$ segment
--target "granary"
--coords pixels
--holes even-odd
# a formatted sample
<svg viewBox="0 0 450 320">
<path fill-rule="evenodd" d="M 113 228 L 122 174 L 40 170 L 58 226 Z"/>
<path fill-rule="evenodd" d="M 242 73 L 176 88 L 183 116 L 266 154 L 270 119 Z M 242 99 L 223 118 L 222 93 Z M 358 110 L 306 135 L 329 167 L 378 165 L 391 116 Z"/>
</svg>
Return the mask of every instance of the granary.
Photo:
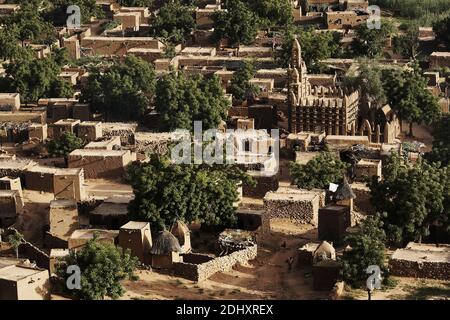
<svg viewBox="0 0 450 320">
<path fill-rule="evenodd" d="M 145 264 L 149 264 L 151 262 L 150 251 L 152 247 L 152 238 L 151 234 L 150 225 L 148 222 L 144 222 L 130 221 L 124 225 L 120 228 L 119 237 L 119 246 L 126 250 L 127 249 L 131 250 L 131 255 L 139 258 L 140 262 Z"/>
<path fill-rule="evenodd" d="M 155 239 L 153 243 L 151 251 L 152 259 L 152 267 L 160 269 L 171 268 L 173 263 L 182 262 L 183 258 L 180 255 L 182 249 L 177 238 L 170 232 L 165 230 L 160 232 Z"/>
<path fill-rule="evenodd" d="M 102 129 L 101 122 L 82 121 L 78 126 L 77 135 L 77 136 L 87 142 L 94 141 L 102 137 Z"/>
<path fill-rule="evenodd" d="M 132 195 L 128 196 L 116 195 L 108 198 L 102 203 L 93 210 L 90 215 L 90 224 L 96 226 L 100 226 L 105 227 L 112 230 L 117 230 L 129 221 L 128 214 L 128 203 L 135 197 Z"/>
<path fill-rule="evenodd" d="M 16 262 L 12 262 L 6 259 L 0 257 L 0 300 L 46 300 L 49 296 L 49 275 L 48 270 L 38 268 L 28 263 Z"/>
<path fill-rule="evenodd" d="M 266 212 L 263 219 L 263 230 L 267 231 L 270 230 L 270 219 L 286 220 L 297 225 L 306 224 L 310 224 L 317 225 L 318 219 L 318 211 L 322 202 L 321 197 L 325 198 L 325 192 L 304 190 L 292 187 L 288 188 L 284 187 L 280 187 L 276 192 L 268 192 L 264 198 L 264 205 Z"/>
<path fill-rule="evenodd" d="M 0 178 L 0 190 L 15 190 L 19 192 L 20 199 L 21 198 L 23 198 L 23 192 L 21 184 L 20 178 L 16 177 L 10 177 L 6 176 Z"/>
<path fill-rule="evenodd" d="M 22 212 L 23 202 L 21 197 L 19 191 L 15 190 L 0 190 L 0 227 L 8 227 L 15 223 L 17 218 L 18 214 Z"/>
<path fill-rule="evenodd" d="M 118 149 L 122 148 L 121 147 L 121 144 L 120 137 L 116 136 L 114 137 L 106 138 L 106 139 L 98 141 L 94 141 L 87 144 L 84 148 L 85 149 L 111 150 Z"/>
<path fill-rule="evenodd" d="M 191 252 L 192 248 L 191 243 L 190 231 L 187 225 L 183 222 L 179 220 L 177 220 L 173 225 L 171 229 L 171 233 L 176 237 L 181 247 L 181 254 L 185 254 Z"/>
<path fill-rule="evenodd" d="M 405 248 L 396 250 L 391 257 L 389 261 L 389 268 L 392 275 L 396 276 L 416 278 L 425 278 L 442 280 L 446 281 L 450 281 L 450 245 L 446 244 L 427 244 L 410 242 Z"/>
<path fill-rule="evenodd" d="M 338 244 L 342 243 L 346 230 L 351 224 L 351 220 L 350 207 L 341 205 L 331 204 L 327 206 L 319 209 L 318 236 L 319 240 L 324 240 L 331 241 Z"/>
<path fill-rule="evenodd" d="M 103 243 L 112 244 L 116 244 L 119 233 L 119 230 L 91 229 L 80 229 L 74 231 L 68 240 L 68 249 L 76 250 L 80 249 L 89 241 L 96 237 L 97 241 Z"/>
<path fill-rule="evenodd" d="M 74 231 L 78 229 L 79 225 L 78 209 L 76 201 L 72 200 L 54 200 L 50 202 L 49 215 L 49 232 L 52 236 L 62 240 L 67 241 Z"/>
<path fill-rule="evenodd" d="M 348 182 L 347 178 L 344 177 L 344 181 L 340 184 L 335 193 L 333 196 L 334 200 L 335 200 L 336 204 L 346 206 L 350 207 L 350 211 L 353 211 L 353 201 L 356 197 L 349 183 Z"/>
<path fill-rule="evenodd" d="M 74 134 L 76 133 L 76 129 L 78 125 L 79 125 L 81 121 L 77 119 L 61 119 L 53 124 L 52 127 L 52 137 L 55 139 L 61 136 L 64 132 L 68 132 Z"/>
<path fill-rule="evenodd" d="M 356 164 L 355 168 L 354 173 L 355 176 L 353 180 L 363 182 L 367 178 L 371 179 L 373 177 L 378 177 L 378 179 L 381 179 L 382 173 L 382 161 L 377 159 L 362 159 Z"/>
<path fill-rule="evenodd" d="M 84 168 L 84 174 L 86 179 L 111 178 L 121 178 L 125 173 L 126 166 L 133 160 L 131 152 L 128 150 L 107 150 L 85 149 L 77 149 L 69 154 L 68 162 L 69 168 Z"/>
<path fill-rule="evenodd" d="M 20 100 L 20 94 L 18 93 L 0 93 L 0 110 L 3 111 L 18 111 L 20 108 L 21 103 Z"/>
</svg>

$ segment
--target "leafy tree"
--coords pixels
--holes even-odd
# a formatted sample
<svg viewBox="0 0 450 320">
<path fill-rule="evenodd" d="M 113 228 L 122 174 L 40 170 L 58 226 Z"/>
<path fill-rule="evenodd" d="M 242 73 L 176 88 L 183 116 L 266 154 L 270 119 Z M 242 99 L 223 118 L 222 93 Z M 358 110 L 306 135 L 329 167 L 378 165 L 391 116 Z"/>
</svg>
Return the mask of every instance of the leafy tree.
<svg viewBox="0 0 450 320">
<path fill-rule="evenodd" d="M 193 121 L 202 121 L 204 131 L 213 128 L 217 128 L 222 119 L 226 119 L 229 102 L 225 96 L 218 77 L 206 78 L 200 76 L 192 77 L 188 77 L 182 73 L 171 73 L 163 76 L 158 82 L 156 86 L 155 104 L 157 112 L 161 115 L 160 129 L 164 131 L 170 131 L 178 129 L 185 129 L 192 130 L 193 126 Z"/>
<path fill-rule="evenodd" d="M 293 40 L 296 36 L 302 48 L 302 57 L 304 60 L 308 69 L 312 72 L 322 72 L 326 67 L 319 61 L 330 58 L 336 58 L 342 56 L 342 49 L 340 44 L 341 36 L 338 32 L 316 32 L 312 29 L 300 30 L 297 33 L 293 30 L 288 28 L 284 33 L 282 46 L 281 49 L 276 52 L 276 60 L 280 66 L 286 68 L 291 64 Z"/>
<path fill-rule="evenodd" d="M 371 216 L 362 222 L 362 223 L 357 233 L 348 235 L 343 241 L 351 248 L 349 250 L 345 250 L 340 261 L 342 267 L 341 271 L 344 281 L 356 287 L 364 283 L 368 277 L 366 270 L 370 265 L 379 265 L 386 279 L 387 273 L 387 269 L 385 259 L 385 250 L 384 241 L 386 236 L 383 227 L 383 223 L 379 216 Z"/>
<path fill-rule="evenodd" d="M 249 0 L 248 3 L 250 8 L 258 15 L 261 20 L 261 24 L 266 27 L 283 26 L 291 24 L 293 21 L 292 6 L 289 0 Z"/>
<path fill-rule="evenodd" d="M 405 164 L 399 155 L 392 154 L 388 160 L 384 169 L 384 178 L 381 182 L 374 178 L 369 184 L 371 200 L 377 211 L 387 213 L 382 217 L 388 240 L 393 243 L 401 243 L 409 241 L 421 241 L 422 237 L 427 236 L 431 225 L 441 225 L 448 229 L 450 214 L 450 167 L 441 168 L 439 164 L 429 164 L 425 161 L 420 161 L 412 167 Z"/>
<path fill-rule="evenodd" d="M 398 35 L 394 37 L 393 42 L 394 48 L 394 52 L 415 60 L 418 54 L 419 42 L 419 26 L 416 24 L 412 24 L 407 26 L 404 34 Z"/>
<path fill-rule="evenodd" d="M 357 72 L 346 74 L 343 80 L 343 85 L 347 92 L 352 92 L 358 89 L 364 101 L 372 103 L 372 105 L 380 107 L 385 103 L 386 99 L 383 86 L 382 75 L 381 69 L 377 64 L 372 62 L 369 60 L 360 60 Z"/>
<path fill-rule="evenodd" d="M 448 49 L 450 49 L 450 16 L 447 17 L 441 20 L 435 22 L 433 26 L 433 29 L 436 34 L 436 36 L 437 40 L 441 43 Z"/>
<path fill-rule="evenodd" d="M 400 119 L 410 121 L 410 130 L 409 134 L 413 137 L 413 123 L 425 123 L 429 124 L 439 119 L 441 113 L 437 98 L 433 96 L 431 92 L 427 88 L 427 81 L 420 73 L 419 68 L 415 66 L 413 70 L 407 70 L 391 69 L 383 70 L 382 76 L 384 89 L 388 102 L 392 108 L 398 112 Z"/>
<path fill-rule="evenodd" d="M 342 161 L 333 154 L 328 152 L 323 152 L 305 164 L 292 163 L 290 169 L 291 175 L 293 179 L 293 183 L 300 188 L 309 189 L 317 188 L 320 189 L 328 189 L 330 183 L 340 183 L 343 179 L 347 169 L 349 168 L 349 165 Z"/>
<path fill-rule="evenodd" d="M 35 102 L 41 98 L 46 97 L 71 97 L 73 94 L 73 89 L 67 84 L 63 83 L 62 79 L 58 77 L 61 71 L 62 67 L 61 63 L 65 61 L 65 50 L 56 50 L 48 57 L 41 59 L 35 59 L 30 49 L 22 49 L 19 54 L 11 63 L 6 66 L 6 75 L 9 81 L 7 88 L 1 88 L 7 92 L 19 92 L 23 101 L 28 102 Z"/>
<path fill-rule="evenodd" d="M 432 161 L 437 162 L 441 162 L 443 166 L 450 166 L 450 115 L 446 114 L 448 115 L 443 115 L 441 119 L 434 124 L 433 129 L 433 147 L 431 152 L 426 155 L 426 158 Z"/>
<path fill-rule="evenodd" d="M 139 119 L 145 112 L 148 108 L 155 88 L 155 79 L 153 67 L 145 61 L 137 57 L 131 55 L 126 57 L 123 63 L 116 61 L 109 67 L 105 70 L 99 67 L 93 67 L 86 87 L 82 88 L 81 100 L 90 104 L 93 109 L 104 114 L 105 120 L 112 121 L 129 121 Z"/>
<path fill-rule="evenodd" d="M 379 29 L 374 28 L 372 29 L 368 28 L 367 24 L 362 24 L 356 27 L 355 30 L 356 36 L 352 44 L 352 49 L 354 53 L 359 56 L 365 56 L 369 58 L 373 58 L 381 56 L 386 45 L 386 39 L 393 35 L 395 31 L 395 27 L 391 22 L 387 20 L 383 20 L 381 23 L 381 28 Z"/>
<path fill-rule="evenodd" d="M 73 151 L 77 149 L 81 149 L 85 145 L 84 141 L 76 136 L 70 132 L 64 132 L 61 136 L 55 139 L 51 140 L 48 144 L 48 150 L 49 154 L 55 157 L 64 157 L 67 166 L 68 160 L 68 155 Z"/>
<path fill-rule="evenodd" d="M 96 5 L 96 0 L 53 0 L 51 9 L 48 11 L 47 18 L 51 20 L 55 26 L 62 26 L 66 25 L 67 18 L 68 16 L 67 12 L 67 8 L 72 5 L 76 5 L 80 7 L 81 19 L 81 23 L 88 23 L 92 17 L 103 17 L 103 12 L 100 7 Z"/>
<path fill-rule="evenodd" d="M 150 7 L 153 5 L 154 1 L 155 0 L 118 0 L 118 2 L 121 6 L 128 7 Z"/>
<path fill-rule="evenodd" d="M 130 218 L 139 221 L 148 221 L 156 228 L 162 229 L 171 225 L 177 219 L 190 223 L 195 221 L 209 225 L 221 225 L 230 226 L 236 222 L 236 216 L 234 204 L 238 199 L 237 185 L 240 180 L 251 184 L 250 178 L 236 167 L 225 165 L 218 165 L 214 166 L 189 164 L 189 165 L 172 164 L 167 157 L 152 154 L 149 163 L 134 163 L 129 169 L 128 173 L 136 199 L 130 202 L 129 208 Z"/>
<path fill-rule="evenodd" d="M 167 2 L 161 7 L 159 12 L 152 25 L 153 31 L 152 30 L 154 36 L 162 37 L 174 43 L 182 41 L 188 37 L 195 27 L 195 22 L 192 8 L 187 6 L 182 5 L 178 0 L 173 2 Z"/>
<path fill-rule="evenodd" d="M 254 64 L 250 62 L 245 62 L 243 66 L 236 71 L 233 75 L 231 80 L 230 91 L 232 93 L 233 97 L 239 100 L 244 100 L 248 98 L 258 96 L 260 89 L 255 85 L 250 83 L 249 80 L 253 79 L 255 72 Z"/>
<path fill-rule="evenodd" d="M 25 240 L 24 241 L 24 236 L 16 230 L 14 230 L 14 232 L 10 235 L 8 237 L 8 242 L 14 249 L 16 254 L 16 258 L 19 258 L 19 254 L 18 249 L 20 246 Z"/>
<path fill-rule="evenodd" d="M 229 40 L 230 45 L 249 44 L 255 40 L 259 25 L 259 18 L 245 3 L 240 0 L 229 0 L 227 3 L 227 11 L 219 11 L 215 12 L 212 18 L 214 22 L 214 30 L 213 37 L 218 43 L 223 39 Z"/>
<path fill-rule="evenodd" d="M 91 240 L 80 250 L 75 251 L 71 249 L 69 256 L 65 257 L 62 263 L 58 265 L 57 274 L 66 281 L 70 275 L 66 272 L 67 266 L 75 265 L 79 267 L 81 272 L 81 289 L 70 291 L 74 296 L 80 299 L 87 300 L 102 300 L 106 297 L 117 299 L 123 295 L 124 290 L 120 282 L 126 279 L 135 279 L 134 272 L 138 264 L 137 258 L 131 256 L 129 250 L 125 251 L 109 243 L 102 243 L 95 238 Z"/>
<path fill-rule="evenodd" d="M 11 59 L 15 58 L 20 48 L 18 44 L 19 39 L 18 28 L 16 27 L 11 27 L 9 28 L 4 28 L 0 29 L 0 59 L 5 59 L 3 60 Z"/>
</svg>

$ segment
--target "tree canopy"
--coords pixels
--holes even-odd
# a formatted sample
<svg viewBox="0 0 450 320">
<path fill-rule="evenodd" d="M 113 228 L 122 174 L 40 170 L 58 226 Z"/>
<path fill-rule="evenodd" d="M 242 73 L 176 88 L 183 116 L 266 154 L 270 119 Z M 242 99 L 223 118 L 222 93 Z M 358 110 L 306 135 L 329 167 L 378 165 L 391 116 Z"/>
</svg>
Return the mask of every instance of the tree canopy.
<svg viewBox="0 0 450 320">
<path fill-rule="evenodd" d="M 293 183 L 300 188 L 309 189 L 317 188 L 320 189 L 328 189 L 330 183 L 341 183 L 345 174 L 349 167 L 347 163 L 343 162 L 333 154 L 328 152 L 323 152 L 305 164 L 293 163 L 291 165 L 290 172 L 293 179 Z"/>
<path fill-rule="evenodd" d="M 165 131 L 170 131 L 178 129 L 182 129 L 193 130 L 193 121 L 202 121 L 203 130 L 217 128 L 221 121 L 226 119 L 227 111 L 230 104 L 225 96 L 219 80 L 217 77 L 208 78 L 200 76 L 192 76 L 188 77 L 182 73 L 171 73 L 163 76 L 157 83 L 156 88 L 155 101 L 156 111 L 161 114 L 160 130 Z"/>
<path fill-rule="evenodd" d="M 108 297 L 116 299 L 123 295 L 124 290 L 120 282 L 126 279 L 134 279 L 134 272 L 138 264 L 138 259 L 131 256 L 129 251 L 124 251 L 110 243 L 102 243 L 95 238 L 88 241 L 84 247 L 78 251 L 71 250 L 68 256 L 64 258 L 63 263 L 59 264 L 57 270 L 58 275 L 66 281 L 71 275 L 66 272 L 68 266 L 79 266 L 81 273 L 81 289 L 69 291 L 71 294 L 77 298 L 84 300 L 99 300 Z"/>
<path fill-rule="evenodd" d="M 82 90 L 81 100 L 86 103 L 90 103 L 93 110 L 101 112 L 107 121 L 129 121 L 139 119 L 147 110 L 154 92 L 155 84 L 154 68 L 148 63 L 140 58 L 130 55 L 126 57 L 124 62 L 115 61 L 112 65 L 104 69 L 101 67 L 94 67 L 89 76 L 87 84 Z"/>
<path fill-rule="evenodd" d="M 433 29 L 436 34 L 436 39 L 441 43 L 448 49 L 450 49 L 450 16 L 435 22 L 433 26 Z"/>
<path fill-rule="evenodd" d="M 70 132 L 63 132 L 58 138 L 51 140 L 48 144 L 47 148 L 50 155 L 56 157 L 64 157 L 67 164 L 67 159 L 69 154 L 73 151 L 77 149 L 81 149 L 86 143 L 80 138 L 79 138 Z"/>
<path fill-rule="evenodd" d="M 153 0 L 118 0 L 118 2 L 121 6 L 130 7 L 151 7 L 155 1 Z"/>
<path fill-rule="evenodd" d="M 240 181 L 251 182 L 249 177 L 239 169 L 230 165 L 219 165 L 215 166 L 190 164 L 188 165 L 172 164 L 167 157 L 152 154 L 149 163 L 135 163 L 129 167 L 128 175 L 134 191 L 135 199 L 130 202 L 129 208 L 130 218 L 139 221 L 149 221 L 153 227 L 160 229 L 169 228 L 177 219 L 188 223 L 199 222 L 208 225 L 215 225 L 232 226 L 236 221 L 236 214 L 234 204 L 238 199 L 238 185 Z"/>
<path fill-rule="evenodd" d="M 383 223 L 379 216 L 370 216 L 363 221 L 357 233 L 348 235 L 344 240 L 345 244 L 351 247 L 347 250 L 344 250 L 340 263 L 342 267 L 341 271 L 343 279 L 348 283 L 355 287 L 360 286 L 365 282 L 369 275 L 366 273 L 366 269 L 372 265 L 378 265 L 386 278 L 387 274 L 387 269 L 385 259 L 385 247 L 384 243 L 386 236 L 383 227 Z"/>
<path fill-rule="evenodd" d="M 226 11 L 219 11 L 215 12 L 212 18 L 214 22 L 214 30 L 213 37 L 218 42 L 224 39 L 228 40 L 231 45 L 248 44 L 254 41 L 257 34 L 260 19 L 245 3 L 240 0 L 228 0 L 227 4 Z"/>
<path fill-rule="evenodd" d="M 289 0 L 247 0 L 248 4 L 251 10 L 259 16 L 261 25 L 266 27 L 283 26 L 291 24 L 293 21 L 292 6 Z"/>
<path fill-rule="evenodd" d="M 384 172 L 384 180 L 378 181 L 375 177 L 369 184 L 371 200 L 377 211 L 387 213 L 382 217 L 388 241 L 401 244 L 408 241 L 420 241 L 423 237 L 428 235 L 430 226 L 435 225 L 443 226 L 449 231 L 448 227 L 450 219 L 450 167 L 442 167 L 438 164 L 430 164 L 425 161 L 420 161 L 413 166 L 407 165 L 399 155 L 392 154 L 385 165 Z"/>
<path fill-rule="evenodd" d="M 76 5 L 80 8 L 81 18 L 81 23 L 88 23 L 92 17 L 103 17 L 103 12 L 100 7 L 96 5 L 96 0 L 52 0 L 50 8 L 47 11 L 47 17 L 52 21 L 54 25 L 58 26 L 62 26 L 66 25 L 67 20 L 68 16 L 67 12 L 67 8 L 72 5 Z"/>
<path fill-rule="evenodd" d="M 419 44 L 419 24 L 410 24 L 406 26 L 406 27 L 403 33 L 395 36 L 393 39 L 394 52 L 408 58 L 415 60 L 418 54 Z"/>
<path fill-rule="evenodd" d="M 395 27 L 390 21 L 386 20 L 382 20 L 380 29 L 374 28 L 370 28 L 364 23 L 356 27 L 355 28 L 355 34 L 356 36 L 352 44 L 352 50 L 354 55 L 360 56 L 364 56 L 370 58 L 381 57 L 386 46 L 386 40 L 390 37 L 395 33 Z"/>
<path fill-rule="evenodd" d="M 234 98 L 240 100 L 244 100 L 251 97 L 254 97 L 259 94 L 259 87 L 249 82 L 254 76 L 256 71 L 252 62 L 245 62 L 244 65 L 235 72 L 232 77 L 230 87 L 230 91 Z"/>
<path fill-rule="evenodd" d="M 434 162 L 441 162 L 443 166 L 450 166 L 450 115 L 446 114 L 441 117 L 441 119 L 434 123 L 432 130 L 433 139 L 433 147 L 431 152 L 426 155 L 426 158 Z"/>
</svg>

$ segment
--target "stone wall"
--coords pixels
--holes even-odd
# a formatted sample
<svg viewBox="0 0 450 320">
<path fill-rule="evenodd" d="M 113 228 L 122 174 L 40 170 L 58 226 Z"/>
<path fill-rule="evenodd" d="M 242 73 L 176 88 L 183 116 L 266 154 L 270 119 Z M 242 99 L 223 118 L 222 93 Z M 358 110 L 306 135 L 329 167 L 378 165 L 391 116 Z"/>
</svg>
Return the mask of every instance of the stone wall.
<svg viewBox="0 0 450 320">
<path fill-rule="evenodd" d="M 200 255 L 197 260 L 201 263 L 196 264 L 186 262 L 186 261 L 190 261 L 194 262 L 195 257 L 186 257 L 185 262 L 175 263 L 173 264 L 175 275 L 194 281 L 199 282 L 206 280 L 216 273 L 230 271 L 235 265 L 244 264 L 251 260 L 255 259 L 257 255 L 257 246 L 256 245 L 234 252 L 228 255 L 214 258 L 209 257 L 209 261 L 207 255 Z"/>
</svg>

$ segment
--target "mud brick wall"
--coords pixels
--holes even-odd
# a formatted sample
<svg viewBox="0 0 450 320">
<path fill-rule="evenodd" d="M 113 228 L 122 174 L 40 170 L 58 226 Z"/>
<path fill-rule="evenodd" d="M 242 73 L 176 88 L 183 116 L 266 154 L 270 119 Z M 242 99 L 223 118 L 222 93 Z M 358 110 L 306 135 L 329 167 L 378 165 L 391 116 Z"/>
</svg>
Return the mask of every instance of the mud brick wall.
<svg viewBox="0 0 450 320">
<path fill-rule="evenodd" d="M 279 181 L 277 176 L 253 176 L 254 180 L 258 183 L 255 187 L 250 186 L 246 184 L 243 184 L 243 196 L 248 197 L 261 198 L 265 196 L 268 191 L 276 191 L 279 186 Z"/>
<path fill-rule="evenodd" d="M 217 272 L 225 272 L 231 270 L 235 265 L 244 264 L 251 260 L 255 259 L 257 255 L 257 245 L 241 250 L 237 251 L 225 256 L 214 258 L 206 262 L 197 264 L 184 262 L 178 263 L 174 263 L 174 269 L 175 275 L 194 281 L 199 282 L 206 280 Z"/>
<path fill-rule="evenodd" d="M 392 275 L 404 277 L 423 278 L 450 281 L 450 262 L 422 262 L 412 261 L 400 259 L 391 259 L 389 262 L 390 271 Z"/>
<path fill-rule="evenodd" d="M 272 219 L 277 218 L 288 219 L 297 224 L 312 224 L 317 225 L 318 220 L 319 198 L 317 195 L 312 201 L 308 200 L 302 201 L 296 201 L 278 200 L 274 201 L 268 200 L 264 200 L 264 204 L 266 209 L 266 218 Z"/>
</svg>

